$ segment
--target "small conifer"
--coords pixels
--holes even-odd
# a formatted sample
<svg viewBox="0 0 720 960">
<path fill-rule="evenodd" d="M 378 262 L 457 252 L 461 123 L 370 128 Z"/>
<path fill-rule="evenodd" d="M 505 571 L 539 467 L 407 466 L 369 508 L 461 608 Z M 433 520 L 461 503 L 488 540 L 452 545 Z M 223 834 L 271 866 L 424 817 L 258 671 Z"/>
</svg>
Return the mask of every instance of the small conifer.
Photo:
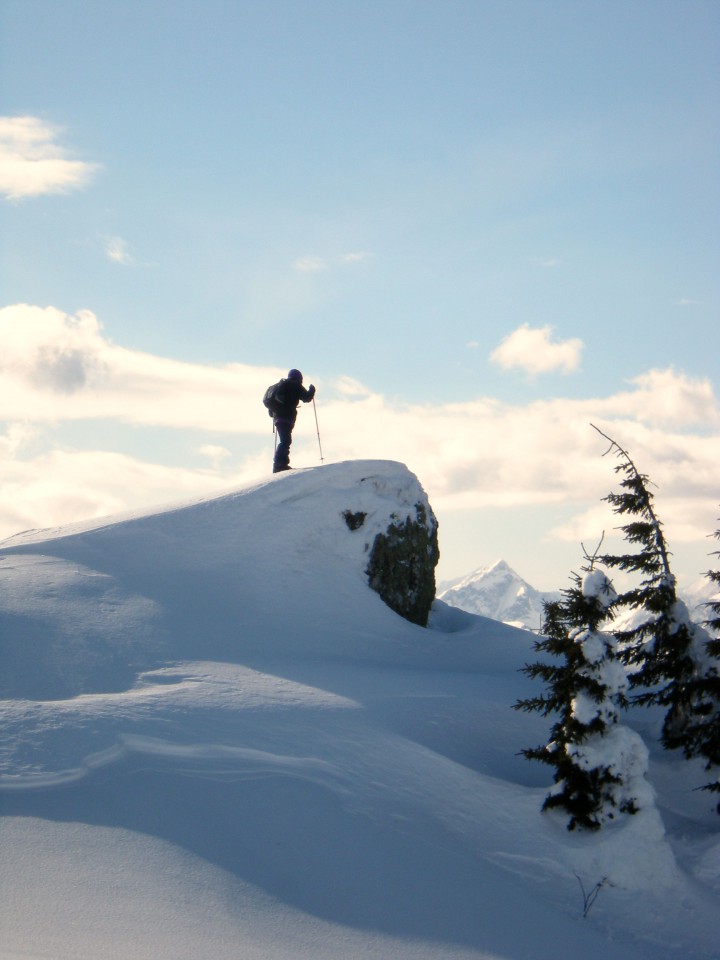
<svg viewBox="0 0 720 960">
<path fill-rule="evenodd" d="M 614 470 L 622 475 L 621 491 L 605 498 L 616 513 L 632 518 L 621 527 L 627 541 L 640 547 L 638 552 L 622 555 L 604 555 L 598 558 L 604 565 L 644 576 L 641 583 L 618 597 L 618 605 L 643 610 L 647 615 L 638 626 L 616 634 L 623 648 L 623 657 L 631 668 L 630 685 L 639 692 L 632 697 L 633 702 L 643 705 L 657 704 L 666 708 L 661 737 L 665 749 L 681 749 L 687 758 L 703 757 L 707 769 L 720 764 L 720 660 L 709 636 L 704 629 L 690 620 L 686 606 L 677 596 L 676 581 L 670 569 L 670 555 L 661 524 L 655 512 L 648 477 L 640 473 L 626 451 L 600 431 L 621 461 Z"/>
<path fill-rule="evenodd" d="M 711 654 L 720 658 L 720 569 L 707 571 L 706 576 L 717 588 L 717 593 L 714 598 L 707 602 L 705 605 L 708 612 L 708 619 L 703 622 L 712 635 L 709 646 Z M 720 540 L 720 528 L 712 535 L 715 539 Z M 714 551 L 711 555 L 720 558 L 720 551 Z"/>
<path fill-rule="evenodd" d="M 540 678 L 547 685 L 544 695 L 516 702 L 513 708 L 525 711 L 539 711 L 542 715 L 559 714 L 551 730 L 549 743 L 522 751 L 523 755 L 555 767 L 554 787 L 544 802 L 543 810 L 562 808 L 570 814 L 568 829 L 582 828 L 596 830 L 620 812 L 635 813 L 641 804 L 638 795 L 649 790 L 648 785 L 638 788 L 647 767 L 647 753 L 638 735 L 618 723 L 619 708 L 625 704 L 626 677 L 615 655 L 614 635 L 600 632 L 601 626 L 616 595 L 607 577 L 600 571 L 588 568 L 584 577 L 573 575 L 573 586 L 563 591 L 562 600 L 546 603 L 542 639 L 535 642 L 535 649 L 561 660 L 559 664 L 542 661 L 527 665 L 522 670 L 532 678 Z"/>
<path fill-rule="evenodd" d="M 709 617 L 702 623 L 712 635 L 707 643 L 707 652 L 710 658 L 720 663 L 720 570 L 711 570 L 706 573 L 707 578 L 718 588 L 718 593 L 705 604 Z M 706 753 L 709 757 L 706 767 L 709 771 L 713 766 L 720 766 L 720 712 L 716 707 L 713 716 L 708 719 L 708 738 L 713 751 L 707 749 Z M 703 788 L 712 792 L 720 793 L 720 775 Z M 716 688 L 720 683 L 718 679 L 718 670 L 716 666 L 714 681 Z M 712 535 L 720 541 L 720 528 Z M 720 694 L 716 691 L 715 700 L 716 706 L 720 698 Z M 712 555 L 720 558 L 720 551 L 715 551 Z M 720 814 L 720 802 L 717 809 Z"/>
</svg>

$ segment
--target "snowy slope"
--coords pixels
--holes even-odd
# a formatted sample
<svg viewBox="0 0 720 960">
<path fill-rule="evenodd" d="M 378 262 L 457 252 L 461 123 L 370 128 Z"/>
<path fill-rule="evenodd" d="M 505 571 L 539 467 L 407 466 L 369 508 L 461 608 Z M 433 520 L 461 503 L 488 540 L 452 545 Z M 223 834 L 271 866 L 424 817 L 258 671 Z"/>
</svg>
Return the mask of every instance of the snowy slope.
<svg viewBox="0 0 720 960">
<path fill-rule="evenodd" d="M 543 604 L 545 600 L 558 599 L 559 593 L 544 593 L 537 590 L 524 580 L 502 559 L 488 567 L 481 567 L 462 578 L 440 586 L 438 597 L 446 603 L 472 613 L 498 620 L 519 627 L 537 631 L 543 623 L 544 611 Z"/>
<path fill-rule="evenodd" d="M 720 899 L 720 822 L 707 795 L 691 791 L 705 773 L 653 747 L 654 718 L 646 712 L 633 720 L 651 745 L 658 804 L 595 835 L 568 834 L 561 819 L 539 814 L 547 775 L 516 755 L 520 747 L 544 741 L 548 722 L 509 709 L 532 689 L 518 669 L 532 654 L 533 635 L 437 602 L 428 630 L 401 620 L 368 587 L 363 573 L 370 538 L 425 494 L 402 464 L 354 461 L 281 475 L 250 490 L 157 513 L 22 535 L 0 545 L 0 646 L 5 692 L 0 770 L 0 959 L 116 960 L 323 960 L 608 959 L 716 958 Z M 368 512 L 366 526 L 351 532 L 340 515 L 345 509 Z M 586 919 L 579 880 L 588 891 L 606 879 Z"/>
</svg>

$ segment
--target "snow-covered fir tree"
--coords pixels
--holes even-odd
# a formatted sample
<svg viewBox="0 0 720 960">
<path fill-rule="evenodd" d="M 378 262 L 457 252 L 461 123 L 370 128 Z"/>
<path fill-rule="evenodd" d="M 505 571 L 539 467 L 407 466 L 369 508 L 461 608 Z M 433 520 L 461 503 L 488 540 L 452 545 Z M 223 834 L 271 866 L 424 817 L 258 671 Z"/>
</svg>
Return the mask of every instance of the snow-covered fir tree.
<svg viewBox="0 0 720 960">
<path fill-rule="evenodd" d="M 720 657 L 720 569 L 707 571 L 706 576 L 717 588 L 717 594 L 705 604 L 708 614 L 708 619 L 703 622 L 703 625 L 707 627 L 712 636 L 710 643 L 710 652 L 715 656 Z M 720 528 L 712 535 L 715 539 L 720 540 Z M 715 551 L 710 555 L 720 558 L 720 551 Z"/>
<path fill-rule="evenodd" d="M 635 813 L 654 799 L 646 778 L 648 753 L 639 735 L 619 723 L 619 709 L 625 705 L 626 676 L 616 656 L 616 642 L 613 634 L 600 631 L 600 625 L 607 620 L 616 594 L 606 574 L 590 567 L 580 576 L 575 573 L 573 587 L 563 591 L 562 600 L 546 603 L 542 638 L 535 643 L 535 649 L 560 659 L 562 663 L 536 662 L 522 668 L 530 677 L 542 679 L 547 686 L 544 695 L 516 702 L 515 709 L 558 715 L 547 744 L 523 750 L 524 756 L 555 767 L 554 786 L 543 804 L 543 810 L 559 808 L 569 812 L 568 829 L 582 828 L 595 830 L 621 813 Z"/>
<path fill-rule="evenodd" d="M 619 596 L 618 605 L 644 610 L 648 615 L 634 628 L 617 634 L 625 660 L 631 668 L 630 684 L 635 691 L 632 702 L 644 705 L 656 704 L 667 708 L 662 727 L 661 739 L 665 749 L 681 749 L 687 758 L 702 757 L 708 770 L 720 765 L 720 660 L 709 633 L 691 620 L 686 606 L 677 596 L 676 581 L 670 569 L 669 552 L 662 527 L 653 507 L 653 494 L 648 490 L 649 477 L 640 473 L 626 451 L 603 433 L 620 460 L 614 471 L 622 474 L 621 491 L 605 498 L 612 506 L 615 513 L 632 518 L 621 527 L 628 542 L 639 545 L 638 552 L 621 555 L 604 555 L 598 558 L 604 565 L 642 576 L 640 583 Z"/>
<path fill-rule="evenodd" d="M 708 618 L 703 623 L 710 633 L 710 639 L 707 644 L 707 651 L 714 660 L 720 660 L 720 569 L 706 571 L 706 577 L 717 587 L 718 593 L 706 603 Z M 716 709 L 714 717 L 709 720 L 710 736 L 715 742 L 717 752 L 720 742 L 720 712 Z M 720 769 L 717 776 L 704 788 L 712 792 L 720 793 Z M 712 535 L 720 541 L 720 528 Z M 720 551 L 716 551 L 711 555 L 720 558 Z M 709 762 L 705 769 L 711 769 L 713 764 Z M 717 809 L 720 814 L 720 802 Z M 717 766 L 717 759 L 715 759 L 715 766 Z"/>
</svg>

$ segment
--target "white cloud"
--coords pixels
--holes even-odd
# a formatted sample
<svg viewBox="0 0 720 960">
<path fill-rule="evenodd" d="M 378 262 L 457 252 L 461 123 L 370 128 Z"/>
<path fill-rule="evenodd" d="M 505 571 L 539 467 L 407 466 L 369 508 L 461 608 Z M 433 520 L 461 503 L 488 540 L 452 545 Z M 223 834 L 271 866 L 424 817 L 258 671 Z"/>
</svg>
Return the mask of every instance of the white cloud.
<svg viewBox="0 0 720 960">
<path fill-rule="evenodd" d="M 359 251 L 357 252 L 351 252 L 343 254 L 340 258 L 343 263 L 349 264 L 363 262 L 372 256 L 368 251 Z"/>
<path fill-rule="evenodd" d="M 13 398 L 8 390 L 0 401 L 0 416 L 11 419 L 23 415 L 35 420 L 34 410 L 37 405 L 31 402 L 25 413 L 18 399 L 32 398 L 39 390 L 49 395 L 58 394 L 70 395 L 88 384 L 103 366 L 102 354 L 104 346 L 96 318 L 89 312 L 81 312 L 71 318 L 52 308 L 44 309 L 21 305 L 0 310 L 0 374 L 14 381 L 19 396 Z"/>
<path fill-rule="evenodd" d="M 202 444 L 198 449 L 198 453 L 207 458 L 215 468 L 219 467 L 221 463 L 232 456 L 231 451 L 222 446 L 214 444 Z"/>
<path fill-rule="evenodd" d="M 305 256 L 294 261 L 293 266 L 294 270 L 301 273 L 314 273 L 321 272 L 327 269 L 327 262 L 321 258 L 313 256 Z"/>
<path fill-rule="evenodd" d="M 7 423 L 5 435 L 0 435 L 0 458 L 7 459 L 13 459 L 21 452 L 25 449 L 37 434 L 38 430 L 31 425 L 23 422 Z"/>
<path fill-rule="evenodd" d="M 365 398 L 371 396 L 371 392 L 361 383 L 355 379 L 347 376 L 342 376 L 336 380 L 334 386 L 337 393 L 344 397 Z"/>
<path fill-rule="evenodd" d="M 57 143 L 58 129 L 33 116 L 10 117 L 0 117 L 0 192 L 8 199 L 15 200 L 26 197 L 63 192 L 83 186 L 98 169 L 100 165 L 70 158 L 65 150 Z"/>
<path fill-rule="evenodd" d="M 128 249 L 127 243 L 121 237 L 111 237 L 106 240 L 105 250 L 107 257 L 113 261 L 125 265 L 132 265 L 135 261 Z"/>
<path fill-rule="evenodd" d="M 598 410 L 612 417 L 627 417 L 640 423 L 647 422 L 667 426 L 678 426 L 694 424 L 717 424 L 717 407 L 712 386 L 708 380 L 693 379 L 669 368 L 664 370 L 651 370 L 629 381 L 635 388 L 598 401 Z"/>
<path fill-rule="evenodd" d="M 166 504 L 222 492 L 228 488 L 228 478 L 204 470 L 170 467 L 109 451 L 55 450 L 25 459 L 4 460 L 0 465 L 0 538 L 27 529 L 46 528 L 132 510 L 140 510 L 151 504 Z"/>
<path fill-rule="evenodd" d="M 216 366 L 187 363 L 125 349 L 104 338 L 98 319 L 88 310 L 72 316 L 54 308 L 17 305 L 0 309 L 0 419 L 44 422 L 111 419 L 130 423 L 237 432 L 239 411 L 247 411 L 242 421 L 242 432 L 259 433 L 267 430 L 267 417 L 260 401 L 266 385 L 283 373 L 279 369 L 251 367 L 239 364 Z"/>
<path fill-rule="evenodd" d="M 518 368 L 532 375 L 560 370 L 567 373 L 578 369 L 583 348 L 583 342 L 577 338 L 561 341 L 552 341 L 552 327 L 531 328 L 528 324 L 523 324 L 504 339 L 491 355 L 491 360 L 505 370 Z"/>
</svg>

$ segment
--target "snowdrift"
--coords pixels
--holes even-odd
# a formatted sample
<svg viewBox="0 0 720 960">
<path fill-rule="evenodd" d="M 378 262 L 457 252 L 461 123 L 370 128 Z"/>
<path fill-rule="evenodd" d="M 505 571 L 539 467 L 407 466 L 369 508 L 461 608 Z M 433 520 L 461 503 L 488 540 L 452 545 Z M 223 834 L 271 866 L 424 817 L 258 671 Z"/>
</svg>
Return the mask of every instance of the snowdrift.
<svg viewBox="0 0 720 960">
<path fill-rule="evenodd" d="M 0 957 L 159 960 L 263 960 L 504 958 L 708 958 L 717 956 L 720 844 L 711 802 L 690 790 L 693 766 L 656 753 L 652 772 L 659 802 L 595 835 L 568 834 L 561 819 L 539 814 L 547 775 L 516 755 L 521 747 L 543 741 L 548 723 L 511 710 L 513 701 L 532 692 L 519 669 L 532 655 L 533 635 L 436 602 L 428 629 L 396 615 L 369 586 L 365 571 L 371 539 L 426 498 L 416 478 L 401 464 L 371 461 L 339 464 L 285 474 L 231 495 L 139 515 L 19 535 L 0 545 L 0 640 L 3 740 L 0 749 Z M 653 717 L 644 713 L 635 726 L 653 744 Z M 366 515 L 355 531 L 342 518 L 345 510 Z M 603 883 L 586 918 L 583 894 Z"/>
<path fill-rule="evenodd" d="M 7 646 L 6 669 L 0 681 L 0 695 L 38 699 L 126 689 L 139 671 L 168 659 L 215 659 L 239 663 L 260 656 L 398 657 L 396 645 L 387 643 L 388 623 L 397 632 L 396 619 L 371 591 L 365 571 L 374 537 L 394 524 L 414 517 L 417 502 L 427 507 L 426 496 L 414 475 L 386 462 L 356 462 L 294 473 L 237 493 L 152 514 L 17 535 L 0 546 L 4 594 L 2 614 Z M 363 515 L 363 524 L 353 531 L 342 514 Z M 347 631 L 345 623 L 367 622 L 365 631 Z M 407 629 L 406 640 L 418 633 Z"/>
</svg>

